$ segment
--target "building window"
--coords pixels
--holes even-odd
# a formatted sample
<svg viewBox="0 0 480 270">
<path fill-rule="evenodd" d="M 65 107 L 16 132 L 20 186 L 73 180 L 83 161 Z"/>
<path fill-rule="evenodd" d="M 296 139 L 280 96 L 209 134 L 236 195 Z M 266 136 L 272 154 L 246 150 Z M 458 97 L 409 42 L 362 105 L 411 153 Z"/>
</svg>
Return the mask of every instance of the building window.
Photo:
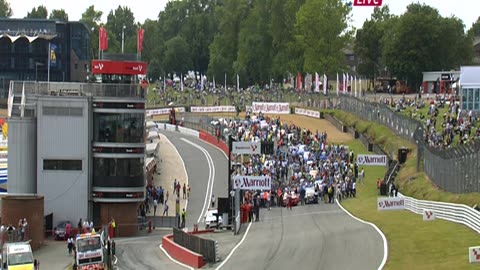
<svg viewBox="0 0 480 270">
<path fill-rule="evenodd" d="M 94 176 L 99 177 L 107 176 L 126 177 L 132 177 L 143 176 L 144 163 L 142 158 L 94 158 Z"/>
<path fill-rule="evenodd" d="M 138 113 L 95 113 L 94 118 L 94 141 L 99 142 L 126 143 L 140 143 L 144 142 L 144 114 Z"/>
<path fill-rule="evenodd" d="M 83 108 L 81 107 L 57 107 L 47 106 L 43 106 L 43 115 L 56 116 L 83 116 Z"/>
<path fill-rule="evenodd" d="M 43 162 L 43 169 L 46 170 L 55 170 L 74 171 L 81 171 L 82 169 L 82 160 L 60 160 L 44 159 Z"/>
</svg>

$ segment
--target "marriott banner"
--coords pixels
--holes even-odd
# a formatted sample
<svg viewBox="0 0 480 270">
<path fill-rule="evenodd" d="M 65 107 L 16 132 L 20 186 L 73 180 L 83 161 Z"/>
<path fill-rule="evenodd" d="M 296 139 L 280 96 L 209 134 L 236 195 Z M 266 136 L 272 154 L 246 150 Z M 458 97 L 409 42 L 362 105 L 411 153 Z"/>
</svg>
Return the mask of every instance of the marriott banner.
<svg viewBox="0 0 480 270">
<path fill-rule="evenodd" d="M 238 175 L 234 177 L 234 189 L 249 190 L 271 190 L 271 186 L 272 182 L 270 176 L 242 176 Z"/>
<path fill-rule="evenodd" d="M 373 166 L 387 166 L 388 159 L 386 155 L 365 155 L 359 154 L 357 157 L 357 163 L 358 165 Z"/>
<path fill-rule="evenodd" d="M 377 200 L 377 210 L 381 211 L 388 210 L 401 210 L 405 209 L 405 199 L 400 197 L 379 197 Z"/>
<path fill-rule="evenodd" d="M 232 145 L 232 153 L 237 154 L 256 154 L 260 155 L 261 153 L 261 143 L 259 142 L 244 142 L 240 141 L 238 142 L 234 141 Z"/>
</svg>

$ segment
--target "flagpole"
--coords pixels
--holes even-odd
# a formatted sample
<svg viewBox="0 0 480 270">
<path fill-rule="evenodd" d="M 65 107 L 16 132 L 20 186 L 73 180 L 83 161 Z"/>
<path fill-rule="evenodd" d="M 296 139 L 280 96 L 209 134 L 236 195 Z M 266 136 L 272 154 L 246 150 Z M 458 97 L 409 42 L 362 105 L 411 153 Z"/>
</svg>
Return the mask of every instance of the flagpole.
<svg viewBox="0 0 480 270">
<path fill-rule="evenodd" d="M 50 80 L 50 70 L 51 54 L 51 42 L 49 42 L 48 45 L 48 55 L 47 72 L 47 82 L 51 81 Z"/>
</svg>

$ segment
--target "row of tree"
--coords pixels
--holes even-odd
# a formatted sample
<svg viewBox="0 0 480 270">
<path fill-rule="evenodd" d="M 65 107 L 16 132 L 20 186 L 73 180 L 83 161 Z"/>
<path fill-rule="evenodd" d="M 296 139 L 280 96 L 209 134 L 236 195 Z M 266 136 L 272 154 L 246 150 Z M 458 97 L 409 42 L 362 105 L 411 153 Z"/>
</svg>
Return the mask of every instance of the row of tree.
<svg viewBox="0 0 480 270">
<path fill-rule="evenodd" d="M 164 10 L 159 12 L 158 20 L 147 20 L 141 24 L 136 22 L 134 15 L 129 8 L 120 6 L 108 14 L 105 26 L 109 34 L 109 51 L 120 52 L 122 30 L 125 35 L 125 52 L 132 53 L 136 51 L 136 35 L 138 27 L 144 27 L 145 33 L 143 59 L 149 62 L 149 73 L 152 78 L 157 78 L 166 73 L 184 74 L 191 69 L 212 77 L 223 78 L 226 74 L 229 82 L 233 83 L 239 73 L 242 85 L 265 83 L 271 79 L 279 82 L 288 74 L 321 72 L 330 75 L 343 72 L 351 72 L 346 65 L 345 51 L 352 48 L 360 60 L 357 69 L 358 75 L 372 79 L 382 72 L 406 81 L 411 86 L 420 86 L 422 71 L 455 69 L 464 64 L 469 64 L 473 55 L 472 37 L 480 35 L 480 19 L 465 34 L 463 21 L 455 17 L 442 17 L 435 8 L 419 3 L 410 4 L 404 14 L 397 16 L 390 14 L 388 6 L 375 9 L 371 17 L 356 32 L 351 25 L 351 7 L 343 0 L 184 0 L 168 2 Z M 103 13 L 91 5 L 82 15 L 81 20 L 92 30 L 91 43 L 93 56 L 98 57 L 98 31 Z M 50 16 L 43 5 L 26 14 L 30 18 L 47 18 L 69 20 L 64 10 L 53 10 Z M 0 15 L 11 16 L 12 12 L 6 0 L 0 0 Z"/>
</svg>

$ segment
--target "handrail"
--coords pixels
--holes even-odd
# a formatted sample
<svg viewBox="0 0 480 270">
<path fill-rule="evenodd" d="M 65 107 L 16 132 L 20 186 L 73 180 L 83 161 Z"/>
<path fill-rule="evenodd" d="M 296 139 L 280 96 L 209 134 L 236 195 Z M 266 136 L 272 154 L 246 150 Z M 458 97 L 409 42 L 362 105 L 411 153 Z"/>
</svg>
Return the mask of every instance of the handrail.
<svg viewBox="0 0 480 270">
<path fill-rule="evenodd" d="M 469 206 L 461 204 L 448 203 L 422 200 L 418 200 L 404 195 L 399 192 L 399 197 L 403 197 L 405 200 L 405 208 L 417 214 L 422 214 L 426 210 L 432 211 L 436 217 L 441 219 L 466 225 L 480 234 L 480 212 Z"/>
</svg>

